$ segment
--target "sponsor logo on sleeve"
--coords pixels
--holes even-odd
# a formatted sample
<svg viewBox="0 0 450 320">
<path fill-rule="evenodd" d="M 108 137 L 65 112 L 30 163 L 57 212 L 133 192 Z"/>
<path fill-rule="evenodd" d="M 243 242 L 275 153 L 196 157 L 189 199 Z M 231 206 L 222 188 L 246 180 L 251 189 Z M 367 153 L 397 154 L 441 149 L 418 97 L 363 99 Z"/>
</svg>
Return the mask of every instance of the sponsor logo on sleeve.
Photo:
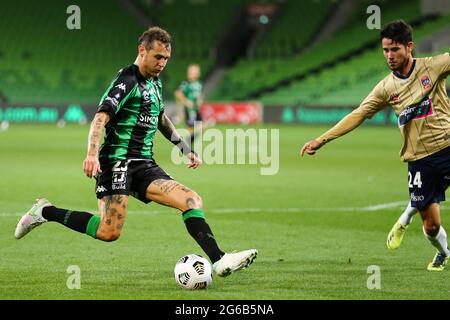
<svg viewBox="0 0 450 320">
<path fill-rule="evenodd" d="M 124 91 L 122 92 L 126 92 L 126 85 L 123 83 L 121 83 L 117 85 L 116 84 L 115 88 L 119 88 L 117 89 Z"/>
<path fill-rule="evenodd" d="M 112 106 L 116 107 L 119 103 L 119 101 L 114 97 L 108 97 L 110 96 L 106 97 L 104 101 L 106 101 L 104 102 L 108 101 L 110 102 Z"/>
</svg>

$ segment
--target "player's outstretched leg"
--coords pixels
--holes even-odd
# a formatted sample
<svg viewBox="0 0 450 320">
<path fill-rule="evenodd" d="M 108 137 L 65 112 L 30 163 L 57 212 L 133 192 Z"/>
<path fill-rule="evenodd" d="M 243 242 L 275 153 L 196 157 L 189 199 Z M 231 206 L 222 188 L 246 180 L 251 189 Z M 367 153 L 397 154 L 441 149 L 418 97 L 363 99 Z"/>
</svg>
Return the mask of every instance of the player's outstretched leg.
<svg viewBox="0 0 450 320">
<path fill-rule="evenodd" d="M 213 265 L 213 269 L 216 274 L 220 276 L 227 276 L 236 271 L 241 270 L 247 267 L 255 260 L 257 253 L 256 249 L 247 250 L 239 252 L 227 253 L 223 252 L 219 247 L 211 230 L 205 219 L 205 215 L 202 206 L 202 200 L 198 194 L 181 184 L 173 180 L 158 179 L 152 182 L 147 188 L 146 197 L 150 200 L 157 202 L 164 205 L 176 208 L 182 211 L 183 220 L 189 233 L 208 256 Z"/>
<path fill-rule="evenodd" d="M 16 227 L 15 234 L 16 239 L 20 239 L 23 237 L 36 227 L 42 224 L 50 221 L 57 222 L 71 229 L 91 236 L 96 238 L 96 232 L 100 223 L 100 217 L 86 212 L 81 212 L 65 209 L 55 208 L 46 198 L 41 198 L 36 200 L 35 204 L 32 207 L 19 221 Z"/>
<path fill-rule="evenodd" d="M 413 217 L 418 211 L 417 209 L 411 206 L 411 202 L 409 202 L 407 207 L 400 217 L 398 221 L 394 225 L 390 231 L 387 237 L 386 245 L 388 249 L 393 250 L 398 249 L 401 244 L 409 224 L 413 221 Z"/>
<path fill-rule="evenodd" d="M 42 212 L 43 208 L 48 207 L 53 205 L 45 198 L 39 198 L 41 199 L 36 199 L 36 201 L 29 211 L 24 215 L 22 216 L 17 225 L 15 231 L 15 235 L 16 239 L 20 239 L 36 227 L 48 221 L 42 216 Z"/>
<path fill-rule="evenodd" d="M 38 199 L 31 209 L 22 217 L 17 225 L 15 232 L 15 238 L 20 239 L 36 227 L 46 222 L 56 222 L 70 229 L 90 236 L 95 239 L 103 241 L 114 241 L 118 239 L 125 221 L 128 201 L 128 196 L 122 195 L 108 195 L 99 200 L 99 205 L 101 216 L 91 214 L 91 213 L 59 208 L 54 207 L 46 198 Z"/>
</svg>

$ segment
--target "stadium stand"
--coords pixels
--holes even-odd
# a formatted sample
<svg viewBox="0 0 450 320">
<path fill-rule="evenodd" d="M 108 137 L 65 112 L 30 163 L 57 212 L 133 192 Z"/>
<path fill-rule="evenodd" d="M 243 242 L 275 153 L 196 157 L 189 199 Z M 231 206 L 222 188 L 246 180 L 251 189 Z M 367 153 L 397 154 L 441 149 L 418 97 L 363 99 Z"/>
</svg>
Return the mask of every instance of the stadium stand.
<svg viewBox="0 0 450 320">
<path fill-rule="evenodd" d="M 270 59 L 276 57 L 288 57 L 299 52 L 302 48 L 306 46 L 309 40 L 315 35 L 315 31 L 322 25 L 324 20 L 331 14 L 332 9 L 336 6 L 336 2 L 331 0 L 304 1 L 292 0 L 286 0 L 281 7 L 280 12 L 266 36 L 257 48 L 255 54 L 257 58 Z"/>
<path fill-rule="evenodd" d="M 257 98 L 269 91 L 288 85 L 290 81 L 303 77 L 309 73 L 316 73 L 332 64 L 338 63 L 340 59 L 345 59 L 359 51 L 363 51 L 368 46 L 373 45 L 378 36 L 378 30 L 373 30 L 371 37 L 367 37 L 367 26 L 360 23 L 367 20 L 366 7 L 370 4 L 378 4 L 382 11 L 387 5 L 387 1 L 359 1 L 347 23 L 330 38 L 320 42 L 315 46 L 304 50 L 301 54 L 286 58 L 274 57 L 268 61 L 264 59 L 242 59 L 229 72 L 210 97 L 211 99 L 226 100 Z M 401 0 L 389 3 L 389 10 L 383 11 L 382 19 L 383 23 L 401 17 L 407 21 L 412 21 L 420 18 L 420 0 Z"/>
<path fill-rule="evenodd" d="M 24 104 L 29 103 L 59 103 L 63 102 L 96 103 L 119 68 L 135 60 L 137 39 L 144 29 L 130 16 L 123 14 L 123 9 L 118 2 L 102 0 L 97 1 L 81 0 L 76 3 L 81 9 L 81 30 L 69 30 L 66 25 L 66 19 L 70 16 L 66 12 L 67 7 L 73 3 L 68 0 L 48 0 L 44 3 L 22 0 L 4 0 L 0 3 L 2 15 L 0 22 L 0 51 L 2 51 L 0 73 L 0 86 L 8 102 Z"/>
<path fill-rule="evenodd" d="M 155 25 L 160 25 L 170 32 L 173 38 L 172 57 L 162 75 L 162 79 L 165 87 L 166 96 L 171 99 L 174 91 L 180 82 L 185 79 L 187 66 L 191 63 L 196 63 L 201 66 L 203 78 L 210 71 L 214 64 L 214 49 L 223 32 L 232 19 L 234 11 L 241 5 L 241 1 L 237 0 L 219 1 L 191 1 L 183 0 L 179 1 L 163 1 L 157 5 L 145 3 L 147 14 Z"/>
<path fill-rule="evenodd" d="M 67 30 L 66 25 L 66 8 L 73 3 L 67 0 L 47 0 L 44 7 L 41 3 L 22 0 L 6 0 L 1 2 L 0 37 L 5 40 L 0 43 L 0 83 L 3 94 L 9 102 L 22 104 L 33 103 L 46 103 L 55 104 L 63 102 L 96 103 L 119 68 L 135 60 L 137 39 L 145 28 L 125 10 L 122 4 L 118 0 L 77 1 L 77 5 L 81 8 L 81 30 Z M 161 25 L 173 35 L 173 56 L 162 76 L 165 96 L 171 99 L 178 84 L 184 79 L 187 65 L 191 63 L 199 63 L 205 76 L 214 64 L 214 47 L 225 27 L 233 17 L 233 12 L 242 4 L 240 0 L 218 1 L 154 1 L 138 0 L 141 9 L 142 7 L 154 25 Z M 23 21 L 33 21 L 33 23 L 20 23 Z"/>
<path fill-rule="evenodd" d="M 450 25 L 448 16 L 425 20 L 420 13 L 420 0 L 400 0 L 392 1 L 384 0 L 365 0 L 357 1 L 345 24 L 331 36 L 310 47 L 312 40 L 318 35 L 337 6 L 336 0 L 297 1 L 293 0 L 158 0 L 126 0 L 140 8 L 154 25 L 161 25 L 173 35 L 172 58 L 162 76 L 165 100 L 172 100 L 174 90 L 185 77 L 186 68 L 191 62 L 200 64 L 204 78 L 215 67 L 216 49 L 219 41 L 229 29 L 237 12 L 250 3 L 276 3 L 280 9 L 271 21 L 266 32 L 253 47 L 253 58 L 243 57 L 225 73 L 224 77 L 208 96 L 208 100 L 219 100 L 223 101 L 257 99 L 265 104 L 356 105 L 378 79 L 387 73 L 377 45 L 378 30 L 373 30 L 368 38 L 366 25 L 360 22 L 367 19 L 366 7 L 371 4 L 378 4 L 383 12 L 382 23 L 401 17 L 414 25 L 416 41 L 442 27 Z M 45 4 L 24 0 L 1 0 L 0 39 L 0 99 L 14 104 L 49 104 L 72 103 L 96 104 L 116 72 L 125 65 L 135 60 L 137 39 L 145 28 L 118 0 L 76 1 L 81 10 L 81 30 L 70 30 L 66 27 L 67 7 L 73 3 L 68 0 L 46 0 Z"/>
<path fill-rule="evenodd" d="M 279 89 L 274 92 L 266 94 L 261 97 L 261 101 L 266 105 L 277 104 L 303 104 L 319 106 L 349 106 L 358 105 L 362 100 L 380 80 L 389 73 L 384 60 L 381 50 L 377 47 L 366 51 L 360 55 L 354 57 L 348 61 L 342 62 L 333 67 L 324 69 L 318 74 L 305 78 L 304 80 L 294 81 L 288 85 Z M 446 15 L 424 23 L 414 29 L 414 37 L 416 42 L 420 42 L 421 38 L 433 33 L 441 28 L 449 25 L 450 16 Z M 418 56 L 428 56 L 429 54 L 418 54 Z"/>
</svg>

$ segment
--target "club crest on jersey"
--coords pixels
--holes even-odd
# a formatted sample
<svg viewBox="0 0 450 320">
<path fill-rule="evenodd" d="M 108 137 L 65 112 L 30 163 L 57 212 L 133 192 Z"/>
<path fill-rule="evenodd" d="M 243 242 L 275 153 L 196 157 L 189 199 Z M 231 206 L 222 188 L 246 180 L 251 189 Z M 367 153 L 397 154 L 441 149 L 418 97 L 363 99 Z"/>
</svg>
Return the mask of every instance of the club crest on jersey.
<svg viewBox="0 0 450 320">
<path fill-rule="evenodd" d="M 413 105 L 407 107 L 399 114 L 398 121 L 399 126 L 403 126 L 409 122 L 409 121 L 424 118 L 432 114 L 433 114 L 432 103 L 432 98 L 426 97 L 421 101 Z"/>
<path fill-rule="evenodd" d="M 400 103 L 399 95 L 398 93 L 394 93 L 390 95 L 389 102 L 392 104 L 396 104 Z"/>
<path fill-rule="evenodd" d="M 150 93 L 146 90 L 145 89 L 142 93 L 143 100 L 146 102 L 150 100 Z"/>
<path fill-rule="evenodd" d="M 421 82 L 424 88 L 424 89 L 428 89 L 432 87 L 432 85 L 431 81 L 429 77 L 425 75 L 426 76 L 421 77 Z"/>
</svg>

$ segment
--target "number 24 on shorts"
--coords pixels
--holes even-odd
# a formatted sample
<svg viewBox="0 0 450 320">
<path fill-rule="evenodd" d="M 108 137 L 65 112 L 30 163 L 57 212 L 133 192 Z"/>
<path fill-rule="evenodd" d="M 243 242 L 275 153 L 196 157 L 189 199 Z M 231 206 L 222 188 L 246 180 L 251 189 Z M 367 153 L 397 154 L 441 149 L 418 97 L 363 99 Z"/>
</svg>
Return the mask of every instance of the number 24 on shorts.
<svg viewBox="0 0 450 320">
<path fill-rule="evenodd" d="M 415 184 L 418 188 L 421 188 L 422 184 L 421 176 L 421 172 L 419 171 L 417 171 L 413 180 L 411 172 L 408 172 L 408 184 L 409 188 L 413 188 Z"/>
</svg>

